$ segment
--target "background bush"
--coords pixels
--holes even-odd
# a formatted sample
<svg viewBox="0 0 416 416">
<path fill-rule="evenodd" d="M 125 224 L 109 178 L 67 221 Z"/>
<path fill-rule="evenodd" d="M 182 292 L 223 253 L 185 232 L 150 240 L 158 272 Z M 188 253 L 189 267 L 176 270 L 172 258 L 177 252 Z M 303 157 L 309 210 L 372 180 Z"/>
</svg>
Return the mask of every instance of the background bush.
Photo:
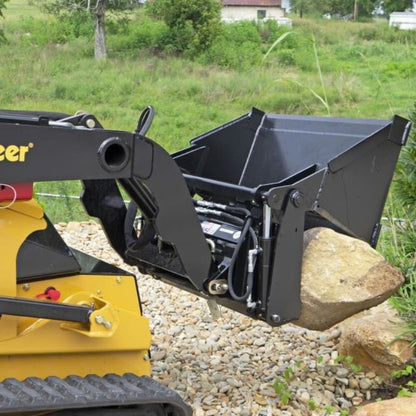
<svg viewBox="0 0 416 416">
<path fill-rule="evenodd" d="M 407 144 L 403 149 L 401 155 L 395 174 L 394 188 L 395 194 L 405 210 L 406 216 L 416 222 L 416 128 L 413 127 L 410 133 Z M 410 114 L 410 118 L 414 126 L 416 125 L 416 101 L 413 110 Z"/>
</svg>

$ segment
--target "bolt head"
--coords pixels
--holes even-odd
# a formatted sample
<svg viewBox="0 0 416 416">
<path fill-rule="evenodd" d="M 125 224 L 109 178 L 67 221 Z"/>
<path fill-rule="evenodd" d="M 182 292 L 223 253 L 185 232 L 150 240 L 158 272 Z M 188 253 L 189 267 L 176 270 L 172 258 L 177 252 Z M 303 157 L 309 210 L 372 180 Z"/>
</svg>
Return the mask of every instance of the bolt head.
<svg viewBox="0 0 416 416">
<path fill-rule="evenodd" d="M 291 196 L 291 201 L 295 207 L 299 208 L 299 207 L 303 206 L 304 202 L 304 195 L 299 191 L 295 191 Z"/>
<path fill-rule="evenodd" d="M 272 314 L 270 318 L 272 322 L 277 324 L 278 323 L 280 322 L 281 318 L 278 314 Z"/>
<path fill-rule="evenodd" d="M 94 128 L 96 125 L 95 121 L 93 121 L 95 120 L 90 118 L 86 120 L 86 124 L 88 128 Z"/>
</svg>

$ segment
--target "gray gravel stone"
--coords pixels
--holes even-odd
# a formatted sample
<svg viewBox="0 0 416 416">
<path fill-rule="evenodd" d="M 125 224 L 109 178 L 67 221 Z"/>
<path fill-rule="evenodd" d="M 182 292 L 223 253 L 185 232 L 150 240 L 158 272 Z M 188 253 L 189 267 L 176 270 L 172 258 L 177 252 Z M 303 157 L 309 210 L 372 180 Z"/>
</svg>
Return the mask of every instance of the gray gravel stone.
<svg viewBox="0 0 416 416">
<path fill-rule="evenodd" d="M 210 318 L 209 309 L 205 300 L 138 273 L 136 268 L 125 265 L 109 246 L 98 224 L 92 221 L 67 224 L 63 223 L 56 227 L 66 242 L 73 247 L 136 274 L 144 315 L 149 318 L 152 335 L 152 377 L 165 385 L 174 389 L 193 407 L 195 416 L 221 415 L 226 416 L 276 416 L 322 416 L 329 405 L 333 410 L 332 415 L 340 414 L 341 410 L 360 405 L 365 400 L 371 399 L 371 388 L 377 385 L 375 374 L 353 373 L 349 367 L 337 362 L 338 354 L 335 343 L 339 334 L 336 328 L 323 333 L 308 330 L 288 324 L 279 328 L 272 328 L 263 322 L 256 321 L 222 307 L 217 322 Z M 275 380 L 280 380 L 291 398 L 288 404 L 282 403 L 282 395 L 277 395 L 273 387 Z M 309 407 L 309 400 L 313 400 L 316 408 L 312 413 Z"/>
</svg>

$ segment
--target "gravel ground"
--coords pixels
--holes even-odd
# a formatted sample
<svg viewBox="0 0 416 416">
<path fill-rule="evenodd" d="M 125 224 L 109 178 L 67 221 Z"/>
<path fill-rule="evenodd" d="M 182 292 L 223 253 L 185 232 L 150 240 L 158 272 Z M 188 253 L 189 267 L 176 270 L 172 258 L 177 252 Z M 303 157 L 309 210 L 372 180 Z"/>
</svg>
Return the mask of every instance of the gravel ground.
<svg viewBox="0 0 416 416">
<path fill-rule="evenodd" d="M 175 390 L 193 407 L 195 416 L 223 415 L 256 416 L 286 415 L 351 415 L 355 408 L 371 398 L 371 390 L 380 383 L 375 373 L 365 373 L 352 368 L 344 359 L 341 363 L 336 348 L 336 342 L 339 332 L 335 329 L 325 332 L 315 332 L 291 325 L 273 329 L 263 322 L 256 321 L 220 306 L 219 319 L 213 319 L 206 301 L 147 276 L 138 275 L 138 282 L 144 313 L 150 320 L 152 336 L 152 377 Z M 56 227 L 68 245 L 137 274 L 137 270 L 124 264 L 108 244 L 99 226 L 94 221 L 78 223 L 59 223 Z M 277 379 L 281 391 L 278 396 L 273 387 Z"/>
</svg>

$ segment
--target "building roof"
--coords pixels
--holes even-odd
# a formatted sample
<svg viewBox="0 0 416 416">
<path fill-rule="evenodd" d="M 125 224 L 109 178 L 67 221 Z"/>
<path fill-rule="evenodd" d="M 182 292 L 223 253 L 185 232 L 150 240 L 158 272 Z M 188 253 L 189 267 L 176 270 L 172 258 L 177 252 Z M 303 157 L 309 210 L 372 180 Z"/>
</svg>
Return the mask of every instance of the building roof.
<svg viewBox="0 0 416 416">
<path fill-rule="evenodd" d="M 223 0 L 223 5 L 226 6 L 245 6 L 264 7 L 281 7 L 281 0 Z"/>
</svg>

